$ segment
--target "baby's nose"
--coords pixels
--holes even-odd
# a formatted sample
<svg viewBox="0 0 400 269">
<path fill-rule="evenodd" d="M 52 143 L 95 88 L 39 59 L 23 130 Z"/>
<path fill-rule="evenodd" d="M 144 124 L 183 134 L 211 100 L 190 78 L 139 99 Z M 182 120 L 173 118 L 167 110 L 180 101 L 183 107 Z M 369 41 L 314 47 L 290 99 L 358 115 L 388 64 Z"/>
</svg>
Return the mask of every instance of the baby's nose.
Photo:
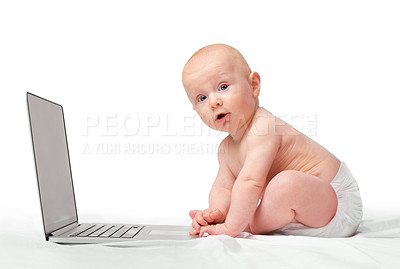
<svg viewBox="0 0 400 269">
<path fill-rule="evenodd" d="M 219 96 L 213 95 L 215 96 L 210 96 L 210 106 L 214 108 L 215 107 L 222 106 L 222 100 Z"/>
</svg>

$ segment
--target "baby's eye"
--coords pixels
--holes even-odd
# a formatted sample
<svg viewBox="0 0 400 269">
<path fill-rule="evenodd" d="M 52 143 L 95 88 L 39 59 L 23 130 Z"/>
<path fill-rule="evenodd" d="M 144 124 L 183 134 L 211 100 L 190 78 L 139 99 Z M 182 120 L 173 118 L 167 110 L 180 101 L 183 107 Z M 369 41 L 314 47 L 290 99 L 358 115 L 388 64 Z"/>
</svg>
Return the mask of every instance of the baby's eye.
<svg viewBox="0 0 400 269">
<path fill-rule="evenodd" d="M 198 98 L 198 102 L 204 102 L 202 101 L 206 100 L 207 97 L 204 95 L 200 95 Z"/>
<path fill-rule="evenodd" d="M 219 88 L 219 90 L 223 91 L 227 89 L 228 87 L 228 85 L 226 84 L 222 84 Z"/>
</svg>

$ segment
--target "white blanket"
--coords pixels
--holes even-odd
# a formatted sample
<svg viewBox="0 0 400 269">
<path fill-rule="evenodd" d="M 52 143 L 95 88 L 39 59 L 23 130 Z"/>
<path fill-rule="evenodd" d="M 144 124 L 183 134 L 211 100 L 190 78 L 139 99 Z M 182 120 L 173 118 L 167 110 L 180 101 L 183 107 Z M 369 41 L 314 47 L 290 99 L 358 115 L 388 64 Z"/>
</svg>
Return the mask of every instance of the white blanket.
<svg viewBox="0 0 400 269">
<path fill-rule="evenodd" d="M 137 241 L 96 245 L 88 245 L 66 246 L 47 242 L 41 237 L 37 235 L 18 235 L 14 233 L 0 234 L 0 268 L 97 268 L 215 268 L 364 268 L 400 268 L 400 216 L 377 220 L 368 219 L 363 221 L 358 234 L 350 238 L 332 238 L 334 239 L 295 236 L 286 236 L 274 235 L 270 236 L 252 235 L 244 232 L 238 238 L 233 238 L 223 235 L 206 237 L 188 241 Z"/>
</svg>

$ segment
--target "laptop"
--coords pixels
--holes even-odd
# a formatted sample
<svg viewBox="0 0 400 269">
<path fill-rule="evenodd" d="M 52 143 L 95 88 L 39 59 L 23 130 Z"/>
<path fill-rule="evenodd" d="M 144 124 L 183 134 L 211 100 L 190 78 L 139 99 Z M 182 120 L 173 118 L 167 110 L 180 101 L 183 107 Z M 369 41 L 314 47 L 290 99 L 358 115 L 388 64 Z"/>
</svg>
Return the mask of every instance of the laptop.
<svg viewBox="0 0 400 269">
<path fill-rule="evenodd" d="M 189 231 L 193 229 L 189 226 L 155 225 L 96 223 L 79 223 L 78 220 L 68 147 L 63 109 L 61 105 L 27 92 L 27 101 L 36 171 L 44 230 L 46 240 L 62 244 L 82 244 L 114 242 L 132 240 L 187 240 L 200 237 L 195 235 L 190 235 Z"/>
</svg>

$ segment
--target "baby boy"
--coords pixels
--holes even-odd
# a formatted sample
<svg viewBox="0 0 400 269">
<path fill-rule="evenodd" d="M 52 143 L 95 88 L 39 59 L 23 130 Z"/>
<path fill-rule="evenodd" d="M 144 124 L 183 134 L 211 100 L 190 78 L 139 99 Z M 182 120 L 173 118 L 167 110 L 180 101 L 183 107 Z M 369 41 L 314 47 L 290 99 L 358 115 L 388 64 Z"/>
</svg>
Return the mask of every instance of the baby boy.
<svg viewBox="0 0 400 269">
<path fill-rule="evenodd" d="M 256 72 L 252 72 L 244 58 L 235 48 L 222 44 L 216 44 L 202 48 L 191 57 L 183 69 L 182 78 L 184 87 L 194 109 L 209 128 L 230 133 L 221 143 L 218 150 L 219 170 L 209 195 L 209 208 L 202 210 L 191 210 L 190 215 L 194 230 L 190 233 L 202 236 L 206 233 L 210 235 L 224 234 L 234 237 L 244 231 L 255 234 L 266 234 L 272 232 L 284 234 L 332 237 L 352 236 L 356 231 L 362 218 L 362 205 L 357 184 L 346 165 L 324 148 L 263 108 L 259 106 L 258 97 L 260 93 L 260 75 Z"/>
</svg>

